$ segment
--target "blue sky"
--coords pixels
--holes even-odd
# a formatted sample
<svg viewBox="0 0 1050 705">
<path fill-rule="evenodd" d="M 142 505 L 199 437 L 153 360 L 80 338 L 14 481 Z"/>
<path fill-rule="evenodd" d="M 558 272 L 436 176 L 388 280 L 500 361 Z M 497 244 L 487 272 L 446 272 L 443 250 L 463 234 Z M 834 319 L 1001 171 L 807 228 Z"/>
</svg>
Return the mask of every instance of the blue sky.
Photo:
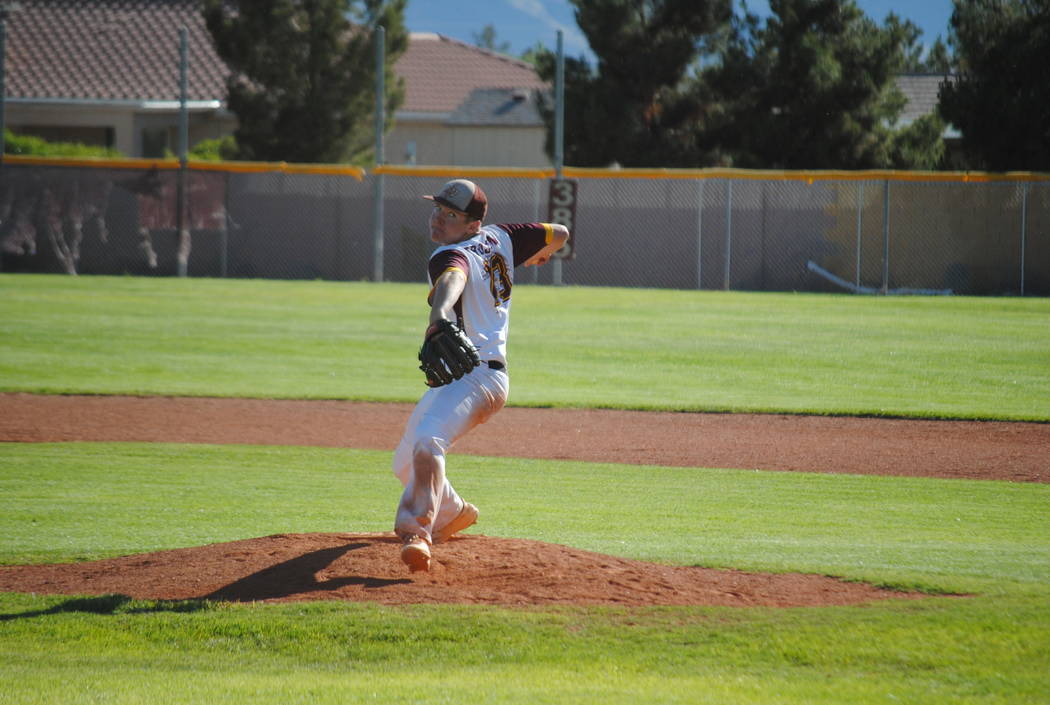
<svg viewBox="0 0 1050 705">
<path fill-rule="evenodd" d="M 406 15 L 408 30 L 418 32 L 434 32 L 474 44 L 474 35 L 490 24 L 495 27 L 497 43 L 510 42 L 510 54 L 517 56 L 539 41 L 554 50 L 558 29 L 563 31 L 565 53 L 570 56 L 584 55 L 593 59 L 584 37 L 575 24 L 572 4 L 567 0 L 409 0 Z M 953 0 L 857 0 L 858 4 L 867 15 L 881 24 L 889 12 L 910 20 L 923 30 L 922 42 L 931 43 L 939 35 L 946 38 Z M 768 14 L 768 0 L 748 0 L 748 8 L 761 15 Z"/>
</svg>

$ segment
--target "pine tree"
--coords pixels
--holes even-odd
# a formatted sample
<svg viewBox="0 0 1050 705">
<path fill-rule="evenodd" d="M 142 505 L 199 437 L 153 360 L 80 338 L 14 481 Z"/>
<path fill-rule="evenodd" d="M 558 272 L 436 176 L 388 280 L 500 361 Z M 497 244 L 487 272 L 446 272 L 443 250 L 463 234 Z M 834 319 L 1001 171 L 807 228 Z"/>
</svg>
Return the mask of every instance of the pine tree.
<svg viewBox="0 0 1050 705">
<path fill-rule="evenodd" d="M 1050 64 L 1050 0 L 955 0 L 949 38 L 956 51 L 960 69 L 956 80 L 943 85 L 940 94 L 941 115 L 962 132 L 962 150 L 968 167 L 993 170 L 1050 170 L 1050 85 L 1045 76 L 1046 67 Z"/>
<path fill-rule="evenodd" d="M 565 162 L 577 166 L 696 166 L 698 158 L 694 125 L 704 106 L 688 88 L 691 74 L 704 50 L 705 39 L 725 25 L 731 13 L 731 0 L 573 0 L 577 23 L 598 59 L 593 69 L 585 58 L 567 58 L 565 64 L 565 94 L 568 107 L 565 116 Z M 547 50 L 536 53 L 537 71 L 545 80 L 554 82 L 555 56 Z M 553 107 L 549 102 L 542 108 L 548 127 L 547 152 L 553 153 Z"/>
<path fill-rule="evenodd" d="M 232 71 L 228 81 L 228 106 L 240 122 L 235 134 L 238 159 L 305 163 L 359 161 L 370 158 L 369 150 L 374 142 L 375 26 L 385 27 L 386 84 L 386 113 L 388 121 L 403 98 L 403 85 L 393 75 L 392 64 L 407 47 L 408 39 L 403 20 L 405 0 L 204 0 L 205 18 L 217 50 Z"/>
<path fill-rule="evenodd" d="M 486 24 L 480 32 L 473 32 L 472 34 L 475 45 L 482 48 L 499 53 L 506 54 L 510 53 L 510 42 L 497 40 L 497 32 L 493 24 Z"/>
<path fill-rule="evenodd" d="M 722 112 L 717 125 L 710 126 L 703 139 L 723 154 L 723 161 L 744 167 L 800 169 L 909 168 L 933 168 L 944 153 L 937 116 L 931 116 L 897 131 L 893 126 L 904 105 L 904 96 L 895 88 L 894 79 L 905 63 L 904 49 L 914 26 L 889 18 L 885 27 L 879 27 L 861 12 L 853 0 L 770 0 L 771 17 L 763 23 L 754 14 L 736 18 L 720 62 L 703 75 Z"/>
</svg>

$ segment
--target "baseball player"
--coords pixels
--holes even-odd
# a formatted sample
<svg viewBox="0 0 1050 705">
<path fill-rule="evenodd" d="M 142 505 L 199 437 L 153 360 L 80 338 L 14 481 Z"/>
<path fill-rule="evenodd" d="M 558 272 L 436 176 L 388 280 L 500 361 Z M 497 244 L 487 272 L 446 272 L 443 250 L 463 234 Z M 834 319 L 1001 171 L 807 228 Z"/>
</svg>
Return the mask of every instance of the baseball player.
<svg viewBox="0 0 1050 705">
<path fill-rule="evenodd" d="M 395 532 L 401 540 L 400 558 L 412 572 L 430 570 L 431 548 L 478 521 L 478 508 L 461 498 L 446 479 L 445 454 L 456 440 L 500 410 L 507 400 L 509 385 L 506 350 L 514 268 L 519 265 L 540 266 L 565 244 L 570 232 L 560 224 L 540 223 L 481 225 L 487 211 L 487 199 L 481 188 L 469 180 L 458 179 L 447 182 L 437 195 L 422 197 L 434 202 L 429 222 L 431 240 L 439 245 L 429 259 L 430 315 L 419 357 L 428 388 L 411 415 L 394 456 L 393 469 L 404 488 L 395 518 Z"/>
</svg>

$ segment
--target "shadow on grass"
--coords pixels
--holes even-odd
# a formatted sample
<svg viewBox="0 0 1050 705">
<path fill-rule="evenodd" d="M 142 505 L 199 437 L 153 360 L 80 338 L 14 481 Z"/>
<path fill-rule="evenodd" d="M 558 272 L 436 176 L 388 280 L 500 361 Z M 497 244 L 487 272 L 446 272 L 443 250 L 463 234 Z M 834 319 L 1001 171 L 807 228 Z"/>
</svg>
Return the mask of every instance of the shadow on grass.
<svg viewBox="0 0 1050 705">
<path fill-rule="evenodd" d="M 67 613 L 77 613 L 107 615 L 122 614 L 161 613 L 163 612 L 188 613 L 211 609 L 212 605 L 205 600 L 135 600 L 127 595 L 117 594 L 71 598 L 49 608 L 13 614 L 0 614 L 0 622 Z"/>
</svg>

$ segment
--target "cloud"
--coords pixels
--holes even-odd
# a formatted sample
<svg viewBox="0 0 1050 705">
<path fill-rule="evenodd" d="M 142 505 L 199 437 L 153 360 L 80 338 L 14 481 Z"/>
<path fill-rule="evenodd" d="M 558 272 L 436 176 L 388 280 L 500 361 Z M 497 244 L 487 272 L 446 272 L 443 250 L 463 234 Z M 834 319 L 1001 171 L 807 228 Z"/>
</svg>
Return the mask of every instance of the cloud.
<svg viewBox="0 0 1050 705">
<path fill-rule="evenodd" d="M 508 4 L 513 8 L 533 18 L 549 28 L 555 33 L 561 29 L 567 53 L 589 52 L 589 46 L 585 37 L 575 24 L 566 24 L 558 20 L 549 10 L 546 3 L 540 0 L 507 0 Z M 543 43 L 554 48 L 556 40 L 552 39 Z"/>
</svg>

